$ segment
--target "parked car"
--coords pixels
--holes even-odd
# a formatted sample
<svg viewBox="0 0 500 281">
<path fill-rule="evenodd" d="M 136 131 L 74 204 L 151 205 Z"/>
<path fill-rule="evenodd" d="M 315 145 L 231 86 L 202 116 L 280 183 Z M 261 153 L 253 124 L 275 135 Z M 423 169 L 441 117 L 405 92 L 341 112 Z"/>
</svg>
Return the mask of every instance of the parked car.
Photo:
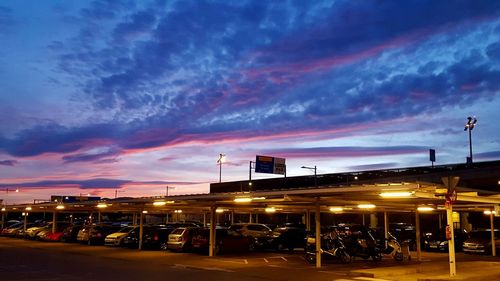
<svg viewBox="0 0 500 281">
<path fill-rule="evenodd" d="M 140 227 L 136 226 L 128 226 L 123 228 L 122 228 L 116 232 L 110 234 L 105 237 L 104 241 L 104 245 L 109 246 L 122 246 L 124 238 L 131 232 L 136 230 L 138 232 Z"/>
<path fill-rule="evenodd" d="M 241 223 L 236 224 L 232 224 L 228 229 L 234 231 L 236 231 L 246 237 L 250 237 L 254 239 L 255 246 L 261 248 L 270 247 L 270 243 L 273 239 L 272 234 L 272 230 L 267 226 L 263 224 L 253 223 Z"/>
<path fill-rule="evenodd" d="M 196 235 L 196 232 L 201 230 L 203 228 L 195 227 L 180 227 L 173 230 L 168 236 L 167 245 L 167 249 L 171 250 L 180 251 L 189 251 L 191 248 L 191 240 L 194 235 Z"/>
<path fill-rule="evenodd" d="M 492 252 L 491 235 L 491 230 L 487 229 L 488 230 L 481 230 L 471 231 L 469 234 L 469 238 L 464 241 L 463 246 L 463 253 L 480 253 L 489 254 Z M 495 229 L 494 232 L 496 251 L 500 251 L 500 230 Z"/>
<path fill-rule="evenodd" d="M 428 251 L 436 250 L 437 251 L 448 251 L 448 244 L 450 242 L 446 239 L 445 230 L 446 229 L 442 229 L 434 232 L 425 233 L 423 238 L 424 242 L 424 249 Z M 468 238 L 468 233 L 463 229 L 454 229 L 454 239 L 455 251 L 462 251 L 463 242 Z"/>
<path fill-rule="evenodd" d="M 19 222 L 11 225 L 2 229 L 1 235 L 4 236 L 12 237 L 16 236 L 17 232 L 24 227 L 24 223 L 23 222 Z"/>
<path fill-rule="evenodd" d="M 62 242 L 76 242 L 78 233 L 83 227 L 83 225 L 79 224 L 74 224 L 67 226 L 63 231 L 61 239 Z"/>
<path fill-rule="evenodd" d="M 24 233 L 24 238 L 31 239 L 36 239 L 37 236 L 36 235 L 41 231 L 47 229 L 47 227 L 51 227 L 52 223 L 42 222 L 35 222 L 31 227 L 27 228 L 25 232 Z"/>
<path fill-rule="evenodd" d="M 168 225 L 145 226 L 143 230 L 142 249 L 160 249 L 163 243 L 165 246 L 168 239 L 168 235 L 177 227 L 172 224 L 166 224 Z M 131 248 L 137 248 L 139 243 L 139 229 L 135 229 L 128 234 L 123 240 L 124 246 Z"/>
<path fill-rule="evenodd" d="M 2 233 L 3 229 L 9 228 L 10 227 L 15 224 L 20 223 L 20 221 L 16 220 L 10 220 L 5 222 L 4 221 L 4 225 L 3 223 L 1 230 L 0 228 L 0 233 Z"/>
<path fill-rule="evenodd" d="M 281 251 L 285 249 L 292 251 L 296 248 L 305 248 L 306 228 L 304 224 L 287 223 L 287 224 L 280 226 L 276 227 L 271 234 L 272 238 L 270 241 L 270 246 L 274 249 Z"/>
<path fill-rule="evenodd" d="M 37 234 L 37 240 L 55 242 L 60 241 L 63 234 L 63 230 L 68 227 L 69 223 L 65 222 L 59 222 L 56 224 L 56 228 L 54 232 L 53 231 L 52 226 L 48 227 Z"/>
<path fill-rule="evenodd" d="M 88 225 L 82 228 L 79 232 L 77 236 L 77 241 L 82 243 L 86 243 L 89 245 L 100 245 L 104 244 L 104 240 L 106 236 L 122 228 L 120 225 L 115 225 L 100 224 L 96 225 Z"/>
<path fill-rule="evenodd" d="M 233 252 L 237 252 L 250 251 L 254 250 L 254 241 L 252 237 L 244 236 L 240 233 L 232 230 L 226 229 L 216 229 L 215 238 L 216 236 L 215 249 L 216 254 Z M 192 238 L 191 246 L 194 251 L 202 252 L 207 253 L 209 249 L 209 243 L 210 229 L 204 228 L 196 233 Z"/>
</svg>

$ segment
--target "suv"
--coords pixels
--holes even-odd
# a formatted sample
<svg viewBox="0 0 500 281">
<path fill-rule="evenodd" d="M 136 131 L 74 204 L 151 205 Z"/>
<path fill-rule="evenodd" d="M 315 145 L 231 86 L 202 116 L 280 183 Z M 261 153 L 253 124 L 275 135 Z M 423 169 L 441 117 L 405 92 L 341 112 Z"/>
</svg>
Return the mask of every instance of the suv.
<svg viewBox="0 0 500 281">
<path fill-rule="evenodd" d="M 233 224 L 227 229 L 238 232 L 244 236 L 253 238 L 256 246 L 261 247 L 269 246 L 270 241 L 273 239 L 272 233 L 273 233 L 271 229 L 267 226 L 263 224 L 253 223 L 244 223 L 240 224 Z"/>
<path fill-rule="evenodd" d="M 178 227 L 171 232 L 168 236 L 167 249 L 172 250 L 183 251 L 187 251 L 191 249 L 191 240 L 194 235 L 196 235 L 197 231 L 203 229 L 198 227 Z"/>
</svg>

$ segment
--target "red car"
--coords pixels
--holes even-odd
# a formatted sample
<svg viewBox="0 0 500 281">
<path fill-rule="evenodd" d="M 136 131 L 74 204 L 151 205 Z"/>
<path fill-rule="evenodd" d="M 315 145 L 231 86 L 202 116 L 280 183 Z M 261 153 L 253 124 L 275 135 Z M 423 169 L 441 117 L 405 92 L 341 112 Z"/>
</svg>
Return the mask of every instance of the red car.
<svg viewBox="0 0 500 281">
<path fill-rule="evenodd" d="M 216 229 L 216 238 L 215 253 L 217 254 L 221 253 L 238 252 L 250 251 L 254 250 L 255 245 L 254 243 L 254 239 L 250 237 L 246 237 L 240 234 L 239 232 L 225 229 Z M 193 250 L 203 252 L 208 252 L 209 244 L 209 229 L 204 229 L 195 235 L 194 235 L 191 242 L 191 246 Z"/>
</svg>

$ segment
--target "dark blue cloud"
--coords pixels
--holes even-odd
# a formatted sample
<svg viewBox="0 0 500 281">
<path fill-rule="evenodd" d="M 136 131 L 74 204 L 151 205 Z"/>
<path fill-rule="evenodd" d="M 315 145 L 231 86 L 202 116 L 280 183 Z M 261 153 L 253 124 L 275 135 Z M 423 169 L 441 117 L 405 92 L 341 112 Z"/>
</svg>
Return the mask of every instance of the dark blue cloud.
<svg viewBox="0 0 500 281">
<path fill-rule="evenodd" d="M 480 153 L 476 153 L 475 152 L 474 157 L 481 159 L 500 159 L 500 151 L 490 151 L 486 152 Z"/>
<path fill-rule="evenodd" d="M 288 158 L 313 157 L 319 158 L 352 157 L 361 157 L 378 156 L 391 155 L 414 154 L 423 153 L 427 151 L 427 147 L 415 146 L 398 146 L 376 147 L 360 147 L 354 146 L 350 147 L 346 146 L 340 146 L 338 147 L 325 147 L 303 148 L 265 149 L 260 151 L 265 154 L 280 156 Z"/>
<path fill-rule="evenodd" d="M 18 161 L 14 160 L 0 160 L 0 166 L 14 166 L 18 164 Z"/>
<path fill-rule="evenodd" d="M 0 6 L 0 36 L 2 35 L 1 33 L 4 33 L 10 30 L 10 29 L 14 24 L 15 22 L 12 14 L 12 10 L 9 8 Z"/>
<path fill-rule="evenodd" d="M 114 149 L 110 149 L 108 150 L 103 152 L 95 153 L 82 153 L 67 155 L 63 156 L 62 158 L 65 163 L 84 162 L 107 163 L 113 163 L 119 161 L 115 158 L 119 155 L 119 151 Z"/>
<path fill-rule="evenodd" d="M 7 187 L 18 188 L 53 188 L 76 187 L 82 189 L 115 189 L 122 188 L 128 184 L 139 185 L 174 185 L 193 184 L 197 182 L 182 182 L 160 181 L 146 181 L 140 182 L 136 181 L 115 179 L 99 178 L 100 179 L 80 180 L 50 180 L 30 182 L 25 182 L 13 184 L 6 184 L 0 183 L 1 188 Z"/>
<path fill-rule="evenodd" d="M 399 164 L 394 162 L 388 162 L 386 163 L 369 164 L 363 165 L 359 165 L 351 166 L 347 167 L 348 170 L 357 171 L 377 170 L 382 169 L 387 169 L 394 168 L 399 166 Z"/>
</svg>

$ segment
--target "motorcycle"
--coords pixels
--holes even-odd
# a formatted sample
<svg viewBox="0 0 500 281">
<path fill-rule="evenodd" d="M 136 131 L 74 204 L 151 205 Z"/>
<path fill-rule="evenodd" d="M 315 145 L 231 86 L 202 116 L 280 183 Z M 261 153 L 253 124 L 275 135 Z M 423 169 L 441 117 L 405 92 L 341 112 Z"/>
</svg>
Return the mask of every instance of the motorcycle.
<svg viewBox="0 0 500 281">
<path fill-rule="evenodd" d="M 330 231 L 321 235 L 321 247 L 320 251 L 321 255 L 327 257 L 331 257 L 339 259 L 343 263 L 350 263 L 352 259 L 347 251 L 345 246 L 335 229 Z M 316 250 L 315 237 L 307 236 L 306 240 L 305 259 L 310 263 L 316 263 Z"/>
<path fill-rule="evenodd" d="M 372 258 L 373 260 L 378 262 L 382 260 L 382 248 L 377 244 L 376 240 L 369 229 L 362 229 L 364 230 L 357 231 L 346 237 L 348 242 L 346 244 L 348 253 L 353 257 L 360 257 L 364 259 Z"/>
</svg>

